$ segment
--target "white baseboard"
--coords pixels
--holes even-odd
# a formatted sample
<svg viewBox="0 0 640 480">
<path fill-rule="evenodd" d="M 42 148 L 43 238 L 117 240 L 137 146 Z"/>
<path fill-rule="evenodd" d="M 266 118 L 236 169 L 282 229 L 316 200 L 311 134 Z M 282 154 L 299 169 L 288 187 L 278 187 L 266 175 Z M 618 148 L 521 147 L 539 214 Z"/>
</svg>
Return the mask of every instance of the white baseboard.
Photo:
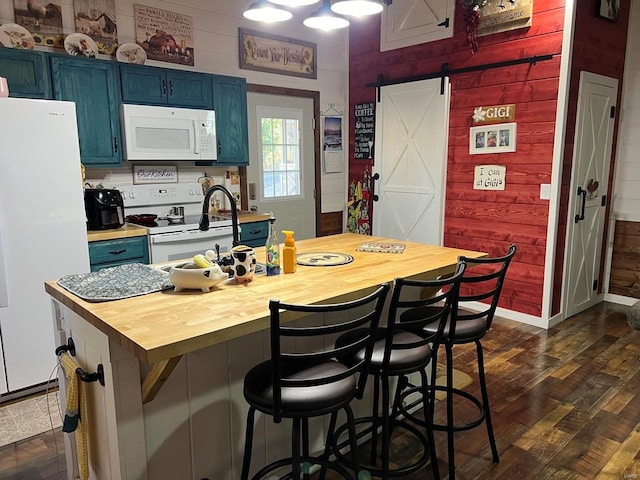
<svg viewBox="0 0 640 480">
<path fill-rule="evenodd" d="M 638 298 L 630 297 L 615 294 L 607 293 L 604 296 L 604 300 L 610 302 L 618 304 L 630 306 L 640 301 Z"/>
</svg>

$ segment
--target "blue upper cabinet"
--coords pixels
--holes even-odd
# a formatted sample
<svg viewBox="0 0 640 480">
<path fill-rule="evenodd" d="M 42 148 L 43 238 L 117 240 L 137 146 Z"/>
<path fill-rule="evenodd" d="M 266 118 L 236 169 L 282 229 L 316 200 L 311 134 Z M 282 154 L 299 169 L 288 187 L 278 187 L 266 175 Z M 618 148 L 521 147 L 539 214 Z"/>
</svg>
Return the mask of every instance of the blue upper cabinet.
<svg viewBox="0 0 640 480">
<path fill-rule="evenodd" d="M 249 165 L 248 143 L 247 106 L 246 80 L 243 78 L 213 75 L 213 102 L 216 115 L 216 130 L 218 146 L 218 157 L 214 165 Z"/>
<path fill-rule="evenodd" d="M 47 57 L 44 52 L 39 52 L 6 48 L 0 48 L 0 76 L 7 78 L 9 88 L 10 96 L 15 97 L 48 99 L 52 99 L 52 90 Z"/>
<path fill-rule="evenodd" d="M 118 87 L 117 66 L 114 62 L 66 56 L 50 56 L 54 98 L 58 100 L 75 101 L 79 137 L 81 160 L 84 165 L 93 167 L 106 166 L 118 166 L 122 164 L 121 149 L 121 140 L 119 116 L 120 93 Z"/>
<path fill-rule="evenodd" d="M 168 105 L 178 107 L 206 109 L 212 109 L 211 75 L 200 73 L 138 65 L 120 64 L 120 73 L 123 103 L 133 103 L 157 105 Z"/>
</svg>

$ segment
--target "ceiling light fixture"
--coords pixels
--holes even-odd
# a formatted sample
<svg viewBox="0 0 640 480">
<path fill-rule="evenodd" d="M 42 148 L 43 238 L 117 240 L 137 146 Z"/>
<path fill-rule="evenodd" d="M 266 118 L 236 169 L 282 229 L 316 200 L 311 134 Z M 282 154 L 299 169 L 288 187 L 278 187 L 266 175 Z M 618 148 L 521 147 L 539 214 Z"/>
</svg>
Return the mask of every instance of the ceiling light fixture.
<svg viewBox="0 0 640 480">
<path fill-rule="evenodd" d="M 259 0 L 252 4 L 248 9 L 244 11 L 243 16 L 250 20 L 271 23 L 279 22 L 288 20 L 292 18 L 292 13 L 288 11 L 278 7 L 271 3 L 264 0 Z"/>
<path fill-rule="evenodd" d="M 381 1 L 377 0 L 337 0 L 331 7 L 332 11 L 341 15 L 345 15 L 357 17 L 361 17 L 380 13 L 383 9 L 383 5 Z"/>
<path fill-rule="evenodd" d="M 323 0 L 323 4 L 319 9 L 308 16 L 303 22 L 304 25 L 311 28 L 328 31 L 347 27 L 350 22 L 346 19 L 338 15 L 331 10 L 330 0 Z"/>
<path fill-rule="evenodd" d="M 311 5 L 319 2 L 321 0 L 268 0 L 272 3 L 285 6 L 291 7 L 295 7 Z"/>
</svg>

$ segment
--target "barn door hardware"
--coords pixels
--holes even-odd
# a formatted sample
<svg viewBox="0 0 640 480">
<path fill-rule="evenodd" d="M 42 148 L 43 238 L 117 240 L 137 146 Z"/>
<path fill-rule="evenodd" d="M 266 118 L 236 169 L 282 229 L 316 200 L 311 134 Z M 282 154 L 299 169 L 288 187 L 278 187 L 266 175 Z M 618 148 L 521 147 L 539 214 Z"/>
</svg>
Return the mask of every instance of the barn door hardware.
<svg viewBox="0 0 640 480">
<path fill-rule="evenodd" d="M 372 176 L 371 189 L 371 197 L 374 202 L 378 202 L 379 198 L 377 194 L 375 194 L 375 181 L 379 180 L 380 176 L 377 172 Z"/>
<path fill-rule="evenodd" d="M 585 219 L 586 196 L 587 192 L 587 191 L 579 186 L 577 190 L 577 194 L 578 196 L 582 196 L 581 211 L 580 215 L 576 214 L 574 219 L 575 223 L 577 223 Z"/>
<path fill-rule="evenodd" d="M 443 63 L 439 71 L 416 76 L 390 80 L 386 80 L 382 74 L 378 74 L 376 82 L 366 84 L 366 87 L 376 87 L 378 92 L 378 101 L 380 101 L 380 87 L 385 86 L 419 81 L 437 78 L 444 78 L 446 76 L 453 76 L 459 74 L 463 74 L 476 71 L 482 71 L 522 64 L 528 64 L 535 66 L 538 62 L 551 60 L 554 56 L 561 55 L 559 53 L 558 53 L 522 58 L 468 67 L 449 70 L 448 63 Z"/>
</svg>

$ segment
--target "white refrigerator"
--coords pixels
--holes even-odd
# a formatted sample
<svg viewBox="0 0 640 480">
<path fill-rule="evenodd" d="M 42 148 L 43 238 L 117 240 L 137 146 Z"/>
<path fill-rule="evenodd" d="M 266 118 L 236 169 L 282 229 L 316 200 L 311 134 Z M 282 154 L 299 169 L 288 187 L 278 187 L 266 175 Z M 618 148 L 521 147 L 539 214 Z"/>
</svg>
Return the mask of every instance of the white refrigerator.
<svg viewBox="0 0 640 480">
<path fill-rule="evenodd" d="M 0 394 L 31 387 L 56 377 L 55 334 L 51 298 L 44 290 L 44 282 L 69 274 L 89 272 L 89 260 L 78 135 L 74 102 L 55 101 L 9 98 L 0 98 L 0 351 L 2 363 L 0 367 Z"/>
</svg>

